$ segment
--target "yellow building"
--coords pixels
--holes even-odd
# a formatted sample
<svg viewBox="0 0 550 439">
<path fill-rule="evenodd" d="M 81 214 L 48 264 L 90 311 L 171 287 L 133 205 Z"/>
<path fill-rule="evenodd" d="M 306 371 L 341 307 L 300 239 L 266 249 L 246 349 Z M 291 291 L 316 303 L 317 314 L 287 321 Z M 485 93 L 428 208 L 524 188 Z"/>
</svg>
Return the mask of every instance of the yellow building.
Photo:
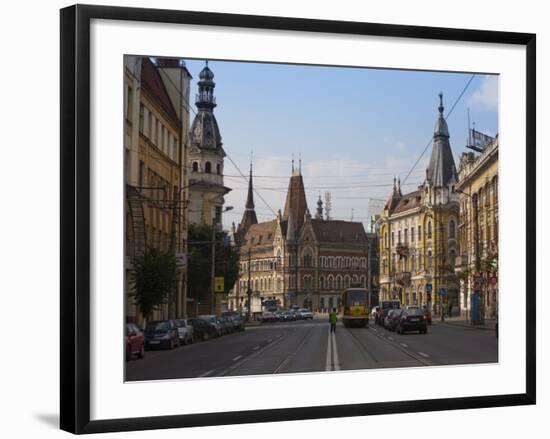
<svg viewBox="0 0 550 439">
<path fill-rule="evenodd" d="M 425 305 L 436 312 L 440 311 L 442 302 L 448 309 L 458 310 L 458 294 L 459 286 L 454 270 L 455 259 L 458 254 L 458 233 L 457 228 L 459 213 L 458 195 L 453 191 L 457 180 L 457 174 L 449 140 L 448 126 L 443 116 L 442 94 L 440 96 L 439 114 L 434 131 L 432 151 L 424 182 L 415 191 L 406 194 L 402 193 L 399 181 L 394 178 L 394 186 L 381 214 L 379 235 L 380 263 L 380 300 L 397 299 L 404 305 Z"/>
<path fill-rule="evenodd" d="M 461 283 L 460 306 L 464 316 L 478 321 L 484 318 L 495 318 L 498 312 L 498 136 L 479 148 L 475 148 L 478 153 L 470 152 L 462 154 L 459 167 L 459 180 L 456 186 L 456 190 L 459 195 L 460 209 L 459 232 L 461 252 L 457 261 L 456 271 L 460 273 Z"/>
<path fill-rule="evenodd" d="M 142 318 L 130 295 L 132 287 L 129 282 L 133 258 L 149 246 L 175 252 L 180 258 L 181 262 L 185 262 L 187 221 L 184 203 L 186 199 L 187 177 L 186 167 L 187 153 L 186 143 L 189 126 L 189 114 L 187 108 L 189 97 L 189 86 L 191 77 L 181 59 L 157 58 L 154 62 L 148 57 L 126 56 L 125 60 L 124 93 L 125 136 L 124 140 L 125 156 L 125 225 L 126 239 L 125 258 L 126 280 L 125 289 L 127 321 L 142 323 Z M 183 265 L 178 272 L 179 285 L 171 300 L 157 312 L 152 318 L 165 318 L 185 315 L 186 304 L 184 286 L 185 269 Z"/>
</svg>

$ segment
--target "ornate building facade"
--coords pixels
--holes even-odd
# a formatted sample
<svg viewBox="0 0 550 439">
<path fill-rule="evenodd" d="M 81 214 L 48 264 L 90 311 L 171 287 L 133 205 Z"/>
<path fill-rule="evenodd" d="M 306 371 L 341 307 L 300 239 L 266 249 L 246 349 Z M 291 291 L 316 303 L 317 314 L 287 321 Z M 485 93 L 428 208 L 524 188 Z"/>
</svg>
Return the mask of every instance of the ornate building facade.
<svg viewBox="0 0 550 439">
<path fill-rule="evenodd" d="M 321 311 L 340 306 L 343 291 L 354 283 L 367 287 L 369 250 L 370 241 L 361 222 L 329 220 L 323 218 L 322 203 L 318 203 L 316 215 L 313 219 L 308 208 L 301 169 L 293 166 L 283 212 L 279 211 L 276 219 L 258 223 L 254 212 L 252 173 L 250 174 L 247 206 L 238 230 L 240 246 L 240 264 L 239 279 L 229 295 L 229 307 L 233 309 L 248 309 L 249 292 L 252 313 L 264 311 L 263 303 L 267 301 L 280 307 L 299 306 Z"/>
<path fill-rule="evenodd" d="M 191 76 L 182 60 L 170 58 L 157 58 L 153 61 L 147 57 L 126 56 L 124 74 L 125 91 L 124 96 L 125 135 L 124 139 L 125 161 L 125 246 L 125 277 L 126 317 L 128 321 L 142 323 L 142 317 L 131 297 L 130 275 L 133 258 L 148 246 L 185 254 L 187 221 L 186 211 L 183 207 L 186 198 L 185 191 L 187 184 L 186 160 L 189 123 L 188 102 Z M 179 267 L 177 292 L 166 305 L 154 313 L 153 318 L 165 318 L 185 315 L 186 302 L 184 286 L 185 268 Z"/>
<path fill-rule="evenodd" d="M 457 272 L 461 274 L 461 283 L 460 306 L 464 317 L 480 320 L 484 318 L 494 318 L 498 313 L 498 240 L 499 236 L 498 205 L 498 135 L 494 140 L 484 146 L 478 154 L 471 152 L 462 154 L 459 167 L 459 180 L 456 187 L 459 197 L 460 209 L 459 232 L 461 250 L 456 267 Z M 472 314 L 472 309 L 479 309 L 479 315 Z"/>
<path fill-rule="evenodd" d="M 431 155 L 424 182 L 417 190 L 406 194 L 402 193 L 399 180 L 394 179 L 393 189 L 385 205 L 380 218 L 379 247 L 380 269 L 380 296 L 381 300 L 394 299 L 400 300 L 403 305 L 424 305 L 439 310 L 442 303 L 450 307 L 458 307 L 458 281 L 454 271 L 454 266 L 459 247 L 458 238 L 459 200 L 454 188 L 457 182 L 457 174 L 449 141 L 450 137 L 447 124 L 443 116 L 442 94 L 440 94 L 439 113 L 434 131 Z"/>
<path fill-rule="evenodd" d="M 214 224 L 221 228 L 222 220 L 222 210 L 224 202 L 224 196 L 231 190 L 225 186 L 223 177 L 225 152 L 222 146 L 222 139 L 214 111 L 216 106 L 214 74 L 208 66 L 208 61 L 199 75 L 198 90 L 195 103 L 198 111 L 193 121 L 189 135 L 189 153 L 188 157 L 189 175 L 189 221 L 193 224 Z"/>
</svg>

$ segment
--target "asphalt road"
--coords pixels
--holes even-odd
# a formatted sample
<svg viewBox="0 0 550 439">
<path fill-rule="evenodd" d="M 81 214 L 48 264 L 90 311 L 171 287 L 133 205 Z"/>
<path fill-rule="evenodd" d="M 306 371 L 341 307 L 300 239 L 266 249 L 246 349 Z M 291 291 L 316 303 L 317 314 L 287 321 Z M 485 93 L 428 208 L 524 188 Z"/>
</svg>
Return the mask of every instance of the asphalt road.
<svg viewBox="0 0 550 439">
<path fill-rule="evenodd" d="M 254 375 L 261 374 L 311 372 L 376 368 L 407 367 L 460 364 L 489 363 L 498 362 L 498 341 L 494 332 L 455 326 L 438 322 L 428 327 L 428 334 L 409 333 L 402 335 L 372 324 L 367 328 L 345 328 L 340 322 L 337 326 L 336 333 L 331 335 L 326 319 L 317 319 L 312 321 L 285 322 L 248 327 L 242 332 L 177 348 L 171 351 L 147 351 L 144 360 L 133 359 L 126 363 L 126 377 L 128 381 L 201 377 Z"/>
</svg>

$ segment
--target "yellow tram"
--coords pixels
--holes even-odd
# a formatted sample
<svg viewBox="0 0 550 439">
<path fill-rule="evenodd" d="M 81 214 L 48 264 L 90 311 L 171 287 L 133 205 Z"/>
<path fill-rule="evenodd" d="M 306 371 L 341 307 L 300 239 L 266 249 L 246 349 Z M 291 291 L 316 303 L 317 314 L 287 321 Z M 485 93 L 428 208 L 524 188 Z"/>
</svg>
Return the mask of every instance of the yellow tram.
<svg viewBox="0 0 550 439">
<path fill-rule="evenodd" d="M 352 288 L 354 287 L 344 290 L 342 303 L 344 308 L 342 320 L 345 327 L 357 326 L 358 327 L 365 327 L 368 323 L 369 314 L 368 293 L 365 288 Z"/>
</svg>

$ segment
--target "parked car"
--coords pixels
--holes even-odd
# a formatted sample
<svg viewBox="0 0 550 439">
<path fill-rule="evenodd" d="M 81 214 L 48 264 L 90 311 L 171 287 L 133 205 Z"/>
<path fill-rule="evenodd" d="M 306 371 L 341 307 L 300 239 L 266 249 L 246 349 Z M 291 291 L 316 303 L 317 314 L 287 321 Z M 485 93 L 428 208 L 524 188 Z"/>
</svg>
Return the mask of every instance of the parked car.
<svg viewBox="0 0 550 439">
<path fill-rule="evenodd" d="M 234 328 L 233 323 L 229 316 L 221 316 L 218 320 L 222 330 L 223 335 L 224 334 L 229 334 L 234 332 Z"/>
<path fill-rule="evenodd" d="M 197 340 L 207 341 L 208 339 L 213 338 L 218 336 L 217 329 L 213 325 L 206 321 L 202 319 L 196 318 L 192 318 L 187 321 L 192 325 L 194 333 L 194 339 Z"/>
<path fill-rule="evenodd" d="M 286 310 L 281 313 L 281 321 L 295 321 L 296 319 L 296 314 L 291 310 Z"/>
<path fill-rule="evenodd" d="M 141 331 L 135 324 L 130 323 L 126 324 L 125 347 L 125 353 L 126 361 L 129 361 L 133 355 L 137 355 L 138 358 L 144 358 L 145 343 L 145 339 L 144 335 Z"/>
<path fill-rule="evenodd" d="M 394 309 L 401 309 L 400 302 L 397 300 L 385 300 L 380 303 L 378 312 L 377 317 L 375 320 L 379 325 L 384 326 L 385 324 L 385 319 L 389 310 Z"/>
<path fill-rule="evenodd" d="M 276 321 L 282 321 L 283 319 L 282 314 L 283 316 L 283 311 L 281 310 L 277 310 L 273 312 L 274 316 Z"/>
<path fill-rule="evenodd" d="M 226 317 L 230 318 L 233 326 L 233 330 L 236 331 L 244 331 L 245 327 L 244 325 L 245 321 L 244 317 L 239 312 L 235 311 L 225 311 L 221 313 L 222 317 Z"/>
<path fill-rule="evenodd" d="M 431 325 L 432 323 L 432 315 L 430 310 L 424 305 L 422 308 L 422 309 L 424 313 L 425 318 L 428 324 Z"/>
<path fill-rule="evenodd" d="M 205 321 L 211 325 L 216 329 L 216 336 L 218 337 L 224 334 L 224 329 L 215 315 L 211 314 L 213 315 L 200 315 L 197 317 Z"/>
<path fill-rule="evenodd" d="M 397 324 L 401 310 L 399 309 L 389 309 L 386 315 L 384 323 L 384 327 L 390 331 L 394 331 L 397 325 Z"/>
<path fill-rule="evenodd" d="M 262 313 L 261 317 L 261 321 L 264 323 L 273 322 L 277 321 L 277 319 L 274 313 L 269 311 L 266 311 Z"/>
<path fill-rule="evenodd" d="M 175 319 L 176 326 L 178 330 L 179 342 L 184 345 L 191 343 L 193 343 L 194 339 L 194 331 L 193 326 L 189 323 L 187 319 Z"/>
<path fill-rule="evenodd" d="M 152 321 L 147 323 L 145 330 L 145 349 L 160 348 L 172 349 L 179 345 L 179 334 L 174 320 L 160 320 L 156 321 Z"/>
<path fill-rule="evenodd" d="M 407 331 L 413 331 L 417 330 L 421 333 L 427 334 L 427 321 L 423 310 L 419 309 L 405 309 L 400 313 L 396 329 L 398 333 L 402 334 Z"/>
</svg>

